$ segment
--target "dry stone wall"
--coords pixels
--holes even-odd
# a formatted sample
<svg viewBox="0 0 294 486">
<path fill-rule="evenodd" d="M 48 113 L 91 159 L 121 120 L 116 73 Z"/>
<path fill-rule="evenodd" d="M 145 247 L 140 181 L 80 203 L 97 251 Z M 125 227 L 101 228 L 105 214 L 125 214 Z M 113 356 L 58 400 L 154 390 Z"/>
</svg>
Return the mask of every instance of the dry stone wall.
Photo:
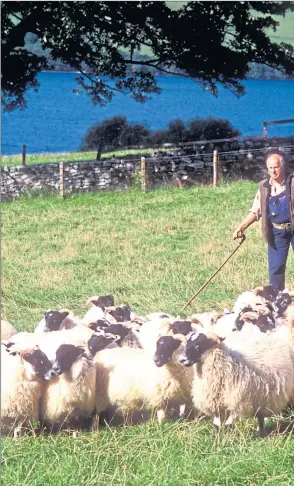
<svg viewBox="0 0 294 486">
<path fill-rule="evenodd" d="M 148 171 L 149 187 L 158 187 L 164 185 L 172 185 L 187 186 L 199 183 L 211 183 L 213 166 L 212 155 L 214 150 L 218 150 L 224 179 L 242 178 L 257 181 L 266 176 L 264 160 L 269 153 L 279 150 L 283 155 L 290 168 L 294 172 L 294 136 L 285 138 L 257 139 L 240 140 L 236 139 L 210 142 L 198 142 L 175 149 L 171 148 L 156 151 L 151 157 L 146 157 Z M 97 161 L 69 162 L 64 163 L 64 189 L 66 194 L 89 191 L 124 190 L 138 184 L 140 180 L 140 157 L 136 158 L 112 159 Z M 59 163 L 52 163 L 28 166 L 6 167 L 1 167 L 1 201 L 12 200 L 24 194 L 55 193 L 59 191 L 60 178 L 59 169 Z"/>
</svg>

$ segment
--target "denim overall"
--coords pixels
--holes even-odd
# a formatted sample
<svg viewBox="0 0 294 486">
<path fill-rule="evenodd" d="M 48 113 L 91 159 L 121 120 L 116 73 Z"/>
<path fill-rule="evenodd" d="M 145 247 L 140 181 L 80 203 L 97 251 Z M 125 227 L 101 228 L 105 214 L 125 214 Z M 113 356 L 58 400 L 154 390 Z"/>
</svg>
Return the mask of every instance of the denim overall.
<svg viewBox="0 0 294 486">
<path fill-rule="evenodd" d="M 289 248 L 291 243 L 293 251 L 294 249 L 294 235 L 292 235 L 291 228 L 281 229 L 273 227 L 273 233 L 274 239 L 272 244 L 268 246 L 268 259 L 270 283 L 278 289 L 282 291 L 285 287 L 285 274 L 286 264 Z M 268 204 L 268 215 L 269 221 L 276 224 L 289 223 L 289 216 L 286 191 L 284 191 L 277 195 L 269 197 Z"/>
</svg>

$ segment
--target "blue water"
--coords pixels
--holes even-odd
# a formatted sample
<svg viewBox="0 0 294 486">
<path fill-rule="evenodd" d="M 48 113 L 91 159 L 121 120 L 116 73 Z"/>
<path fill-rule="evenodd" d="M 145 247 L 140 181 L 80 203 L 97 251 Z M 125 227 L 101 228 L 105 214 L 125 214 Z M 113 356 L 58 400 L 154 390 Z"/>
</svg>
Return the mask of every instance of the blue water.
<svg viewBox="0 0 294 486">
<path fill-rule="evenodd" d="M 170 121 L 177 118 L 187 121 L 197 117 L 213 116 L 219 118 L 229 119 L 233 125 L 241 131 L 242 135 L 254 135 L 262 133 L 263 121 L 294 118 L 294 81 L 258 80 L 245 81 L 246 95 L 238 99 L 230 92 L 221 88 L 219 97 L 215 98 L 201 87 L 190 80 L 180 77 L 159 77 L 158 81 L 163 93 L 158 95 L 154 94 L 150 100 L 143 104 L 138 103 L 128 96 L 116 94 L 112 102 L 104 107 L 95 106 L 89 103 L 85 94 L 77 95 L 71 91 L 76 85 L 75 78 L 77 74 L 48 72 L 39 74 L 39 80 L 41 85 L 38 94 L 32 91 L 27 93 L 28 108 L 23 111 L 3 112 L 2 117 L 2 154 L 11 154 L 20 153 L 22 144 L 27 144 L 27 153 L 75 151 L 79 148 L 87 129 L 93 124 L 115 115 L 125 115 L 129 122 L 141 122 L 151 129 L 165 129 Z M 294 124 L 269 127 L 269 135 L 283 136 L 294 134 Z"/>
</svg>

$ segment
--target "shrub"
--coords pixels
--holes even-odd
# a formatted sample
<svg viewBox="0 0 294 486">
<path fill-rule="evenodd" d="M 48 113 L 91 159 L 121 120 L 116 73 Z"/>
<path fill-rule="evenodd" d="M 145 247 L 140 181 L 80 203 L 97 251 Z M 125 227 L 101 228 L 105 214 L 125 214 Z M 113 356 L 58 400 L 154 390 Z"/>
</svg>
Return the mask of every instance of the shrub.
<svg viewBox="0 0 294 486">
<path fill-rule="evenodd" d="M 232 127 L 231 123 L 227 120 L 217 119 L 210 117 L 206 119 L 199 118 L 189 121 L 188 128 L 182 120 L 176 119 L 170 122 L 167 130 L 161 130 L 151 131 L 142 124 L 129 124 L 125 116 L 116 116 L 105 120 L 101 124 L 97 123 L 89 128 L 83 140 L 83 145 L 80 150 L 97 150 L 97 154 L 96 159 L 99 160 L 103 150 L 115 150 L 115 149 L 141 145 L 146 146 L 161 145 L 167 142 L 177 144 L 188 141 L 207 140 L 225 138 L 230 138 L 241 134 L 240 132 Z"/>
<path fill-rule="evenodd" d="M 210 117 L 206 119 L 197 118 L 189 122 L 187 136 L 187 141 L 207 140 L 227 138 L 231 138 L 235 136 L 240 135 L 240 131 L 234 128 L 228 120 L 220 119 Z"/>
<path fill-rule="evenodd" d="M 81 148 L 82 151 L 91 150 L 97 150 L 96 160 L 100 160 L 103 149 L 111 150 L 128 146 L 137 145 L 142 144 L 149 134 L 149 130 L 142 124 L 128 124 L 127 120 L 125 116 L 115 116 L 105 120 L 101 124 L 97 123 L 88 129 L 83 140 L 83 145 Z"/>
</svg>

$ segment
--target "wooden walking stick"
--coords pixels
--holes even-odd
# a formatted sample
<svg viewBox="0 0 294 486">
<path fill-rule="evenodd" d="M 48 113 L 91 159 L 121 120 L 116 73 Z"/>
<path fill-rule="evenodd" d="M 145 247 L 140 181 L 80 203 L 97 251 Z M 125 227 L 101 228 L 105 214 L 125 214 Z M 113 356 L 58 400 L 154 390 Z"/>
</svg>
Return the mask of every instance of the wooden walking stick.
<svg viewBox="0 0 294 486">
<path fill-rule="evenodd" d="M 236 252 L 240 247 L 245 240 L 245 235 L 243 235 L 238 244 L 238 245 L 229 256 L 223 263 L 213 274 L 201 287 L 190 299 L 181 310 L 182 313 L 186 308 L 196 297 L 208 284 L 214 277 L 224 266 L 229 260 Z"/>
</svg>

